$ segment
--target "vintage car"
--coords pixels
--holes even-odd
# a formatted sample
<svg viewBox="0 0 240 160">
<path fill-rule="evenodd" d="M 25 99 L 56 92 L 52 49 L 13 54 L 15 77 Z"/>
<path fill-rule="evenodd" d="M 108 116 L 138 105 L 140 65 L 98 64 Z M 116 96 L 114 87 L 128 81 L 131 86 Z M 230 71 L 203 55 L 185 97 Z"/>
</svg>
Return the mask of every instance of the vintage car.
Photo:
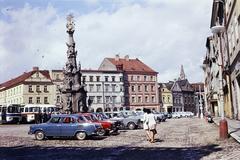
<svg viewBox="0 0 240 160">
<path fill-rule="evenodd" d="M 84 116 L 88 121 L 88 122 L 99 123 L 101 124 L 104 130 L 104 131 L 99 133 L 100 136 L 109 135 L 112 131 L 113 133 L 113 123 L 111 122 L 106 121 L 102 120 L 98 120 L 98 119 L 95 114 L 91 113 L 81 113 L 80 115 Z"/>
<path fill-rule="evenodd" d="M 112 123 L 112 126 L 113 132 L 116 132 L 123 127 L 123 124 L 121 120 L 111 120 L 105 113 L 101 112 L 96 112 L 98 113 L 94 112 L 96 113 L 92 113 L 95 114 L 99 121 L 106 121 Z"/>
<path fill-rule="evenodd" d="M 40 124 L 31 125 L 28 134 L 35 134 L 35 138 L 38 140 L 42 140 L 46 138 L 59 137 L 75 137 L 79 140 L 83 140 L 87 138 L 88 136 L 97 135 L 103 130 L 101 124 L 95 123 L 90 123 L 86 122 L 85 118 L 77 114 L 61 114 L 57 115 L 52 115 L 51 119 L 48 122 Z"/>
<path fill-rule="evenodd" d="M 109 119 L 113 120 L 117 120 L 122 121 L 124 128 L 127 128 L 131 130 L 136 129 L 142 126 L 141 120 L 142 119 L 137 116 L 129 116 L 123 113 L 124 112 L 119 112 L 116 114 L 112 116 L 114 117 Z"/>
</svg>

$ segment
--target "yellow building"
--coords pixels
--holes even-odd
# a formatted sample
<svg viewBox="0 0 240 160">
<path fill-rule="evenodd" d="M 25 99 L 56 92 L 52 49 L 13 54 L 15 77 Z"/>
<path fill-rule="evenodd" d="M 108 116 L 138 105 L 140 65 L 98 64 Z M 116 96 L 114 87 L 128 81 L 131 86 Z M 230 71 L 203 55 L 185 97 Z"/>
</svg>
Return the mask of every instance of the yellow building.
<svg viewBox="0 0 240 160">
<path fill-rule="evenodd" d="M 159 99 L 161 106 L 161 112 L 170 112 L 174 111 L 172 109 L 173 105 L 173 101 L 171 89 L 173 85 L 173 82 L 169 81 L 171 82 L 165 83 L 160 83 L 159 86 L 159 94 L 160 92 L 159 96 L 160 95 Z"/>
<path fill-rule="evenodd" d="M 53 94 L 54 96 L 55 87 L 49 75 L 49 72 L 45 70 L 41 70 L 40 71 L 38 67 L 33 67 L 33 70 L 29 72 L 26 72 L 19 76 L 4 83 L 0 84 L 0 104 L 55 104 L 56 99 L 55 101 Z"/>
</svg>

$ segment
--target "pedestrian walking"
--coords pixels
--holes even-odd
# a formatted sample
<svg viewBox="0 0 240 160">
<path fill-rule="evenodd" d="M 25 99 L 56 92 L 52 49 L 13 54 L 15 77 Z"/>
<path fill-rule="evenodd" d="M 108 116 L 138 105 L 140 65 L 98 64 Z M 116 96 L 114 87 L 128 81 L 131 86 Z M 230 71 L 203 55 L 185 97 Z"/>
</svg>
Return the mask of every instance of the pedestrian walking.
<svg viewBox="0 0 240 160">
<path fill-rule="evenodd" d="M 143 108 L 144 115 L 143 116 L 143 128 L 144 130 L 146 135 L 147 141 L 150 141 L 151 139 L 149 133 L 149 129 L 148 125 L 149 121 L 147 110 L 146 108 Z"/>
<path fill-rule="evenodd" d="M 153 143 L 155 142 L 155 135 L 157 134 L 156 127 L 156 123 L 157 125 L 156 120 L 156 119 L 154 115 L 151 111 L 152 110 L 148 110 L 148 122 L 149 132 L 150 138 L 150 142 Z"/>
</svg>

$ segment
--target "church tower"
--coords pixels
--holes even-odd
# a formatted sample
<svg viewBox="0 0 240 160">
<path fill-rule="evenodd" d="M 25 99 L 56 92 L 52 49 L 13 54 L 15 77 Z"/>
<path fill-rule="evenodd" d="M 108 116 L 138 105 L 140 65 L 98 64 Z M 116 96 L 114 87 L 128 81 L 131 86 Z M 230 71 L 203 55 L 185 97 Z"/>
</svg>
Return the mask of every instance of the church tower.
<svg viewBox="0 0 240 160">
<path fill-rule="evenodd" d="M 183 65 L 181 65 L 181 68 L 179 80 L 185 80 L 186 78 L 183 67 Z"/>
</svg>

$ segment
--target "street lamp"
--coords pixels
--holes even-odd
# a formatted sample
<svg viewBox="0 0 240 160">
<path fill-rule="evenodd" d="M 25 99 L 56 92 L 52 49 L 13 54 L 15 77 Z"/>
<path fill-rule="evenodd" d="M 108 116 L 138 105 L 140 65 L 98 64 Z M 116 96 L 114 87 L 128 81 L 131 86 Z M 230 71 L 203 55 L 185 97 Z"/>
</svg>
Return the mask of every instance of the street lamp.
<svg viewBox="0 0 240 160">
<path fill-rule="evenodd" d="M 224 140 L 224 139 L 228 138 L 228 126 L 227 121 L 224 116 L 224 101 L 223 84 L 223 70 L 224 66 L 223 61 L 222 41 L 222 35 L 225 31 L 225 27 L 221 25 L 216 25 L 211 28 L 212 33 L 214 34 L 218 34 L 219 36 L 220 43 L 220 47 L 219 64 L 218 63 L 219 69 L 219 87 L 220 103 L 221 119 L 219 123 L 219 127 L 220 139 Z"/>
</svg>

